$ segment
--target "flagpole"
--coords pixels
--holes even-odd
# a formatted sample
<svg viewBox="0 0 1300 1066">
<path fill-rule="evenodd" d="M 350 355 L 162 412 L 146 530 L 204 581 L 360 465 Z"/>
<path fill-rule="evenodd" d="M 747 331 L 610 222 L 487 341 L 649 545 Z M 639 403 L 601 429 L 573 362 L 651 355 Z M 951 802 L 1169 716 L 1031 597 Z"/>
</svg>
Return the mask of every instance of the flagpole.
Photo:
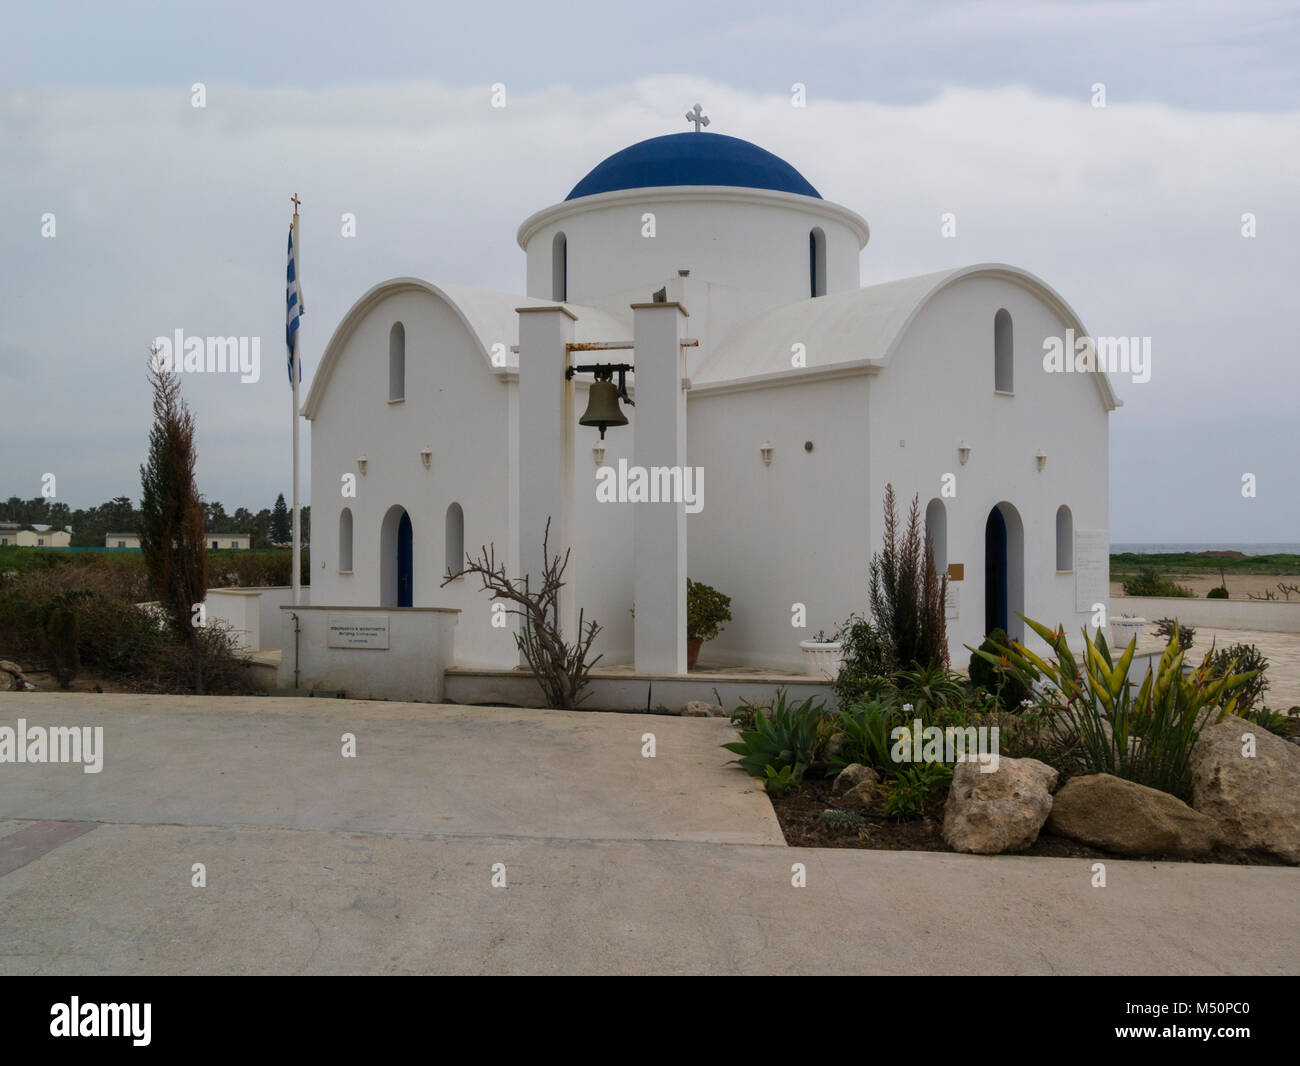
<svg viewBox="0 0 1300 1066">
<path fill-rule="evenodd" d="M 301 329 L 294 333 L 293 370 L 291 374 L 292 396 L 292 557 L 292 603 L 296 607 L 301 605 L 301 538 L 299 482 L 299 382 L 301 371 Z M 294 199 L 295 207 L 292 224 L 295 268 L 299 259 L 299 250 L 297 198 L 295 193 Z"/>
</svg>

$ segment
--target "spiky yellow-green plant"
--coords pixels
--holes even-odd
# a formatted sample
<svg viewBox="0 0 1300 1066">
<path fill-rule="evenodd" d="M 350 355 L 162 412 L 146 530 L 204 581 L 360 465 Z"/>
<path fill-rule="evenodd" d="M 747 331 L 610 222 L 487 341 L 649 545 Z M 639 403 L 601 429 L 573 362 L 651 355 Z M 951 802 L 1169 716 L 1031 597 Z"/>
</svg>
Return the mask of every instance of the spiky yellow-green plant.
<svg viewBox="0 0 1300 1066">
<path fill-rule="evenodd" d="M 1185 653 L 1176 627 L 1156 668 L 1149 667 L 1140 687 L 1127 677 L 1137 647 L 1134 639 L 1115 662 L 1103 633 L 1092 638 L 1085 627 L 1082 664 L 1068 648 L 1063 627 L 1051 629 L 1027 617 L 1020 616 L 1051 648 L 1051 662 L 1031 651 L 1017 640 L 990 652 L 970 649 L 996 666 L 1011 669 L 1028 684 L 1038 684 L 1053 714 L 1049 715 L 1052 731 L 1066 753 L 1067 768 L 1086 773 L 1109 773 L 1189 800 L 1191 789 L 1189 762 L 1191 751 L 1203 727 L 1235 711 L 1236 690 L 1258 672 L 1235 673 L 1236 660 L 1214 670 L 1208 652 L 1200 666 L 1184 674 Z"/>
</svg>

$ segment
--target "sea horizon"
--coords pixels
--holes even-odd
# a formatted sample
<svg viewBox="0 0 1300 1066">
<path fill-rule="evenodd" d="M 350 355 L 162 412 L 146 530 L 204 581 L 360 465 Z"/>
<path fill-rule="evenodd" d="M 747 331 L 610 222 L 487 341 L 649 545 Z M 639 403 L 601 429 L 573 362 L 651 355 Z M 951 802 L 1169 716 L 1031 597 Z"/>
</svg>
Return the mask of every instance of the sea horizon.
<svg viewBox="0 0 1300 1066">
<path fill-rule="evenodd" d="M 1247 555 L 1300 554 L 1300 542 L 1213 542 L 1191 543 L 1163 542 L 1112 542 L 1110 548 L 1111 554 L 1159 554 L 1192 553 L 1211 551 L 1237 551 Z"/>
</svg>

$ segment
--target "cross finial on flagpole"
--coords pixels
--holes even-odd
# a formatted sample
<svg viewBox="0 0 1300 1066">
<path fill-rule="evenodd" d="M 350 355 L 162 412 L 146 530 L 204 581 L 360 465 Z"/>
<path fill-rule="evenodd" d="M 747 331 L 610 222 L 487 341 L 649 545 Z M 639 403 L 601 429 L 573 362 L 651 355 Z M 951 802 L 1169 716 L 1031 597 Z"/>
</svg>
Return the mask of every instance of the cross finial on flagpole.
<svg viewBox="0 0 1300 1066">
<path fill-rule="evenodd" d="M 695 132 L 700 132 L 701 126 L 708 126 L 710 121 L 708 117 L 703 115 L 701 105 L 697 102 L 691 112 L 687 112 L 685 116 L 688 121 L 694 123 L 695 127 Z"/>
<path fill-rule="evenodd" d="M 291 202 L 293 202 L 295 206 L 294 213 L 296 217 L 298 214 L 298 208 L 301 202 L 297 196 L 295 191 L 295 194 L 291 198 Z"/>
</svg>

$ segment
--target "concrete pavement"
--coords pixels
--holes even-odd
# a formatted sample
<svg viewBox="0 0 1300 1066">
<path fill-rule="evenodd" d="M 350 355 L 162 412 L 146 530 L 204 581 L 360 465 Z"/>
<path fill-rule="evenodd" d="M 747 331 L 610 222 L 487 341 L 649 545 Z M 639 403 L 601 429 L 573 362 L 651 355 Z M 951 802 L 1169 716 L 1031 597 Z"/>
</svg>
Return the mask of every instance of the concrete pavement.
<svg viewBox="0 0 1300 1066">
<path fill-rule="evenodd" d="M 96 776 L 73 766 L 0 765 L 0 872 L 7 852 L 18 855 L 0 878 L 0 974 L 197 973 L 1294 973 L 1300 970 L 1300 870 L 1108 861 L 1106 888 L 1094 888 L 1091 861 L 786 848 L 765 799 L 716 746 L 731 734 L 721 720 L 301 700 L 30 695 L 0 697 L 0 727 L 16 721 L 105 726 L 105 769 Z M 339 760 L 339 736 L 356 733 L 359 759 Z M 657 759 L 641 758 L 641 736 L 656 733 Z M 792 887 L 792 865 L 805 865 L 807 887 Z M 202 864 L 207 886 L 192 887 L 194 864 Z"/>
</svg>

